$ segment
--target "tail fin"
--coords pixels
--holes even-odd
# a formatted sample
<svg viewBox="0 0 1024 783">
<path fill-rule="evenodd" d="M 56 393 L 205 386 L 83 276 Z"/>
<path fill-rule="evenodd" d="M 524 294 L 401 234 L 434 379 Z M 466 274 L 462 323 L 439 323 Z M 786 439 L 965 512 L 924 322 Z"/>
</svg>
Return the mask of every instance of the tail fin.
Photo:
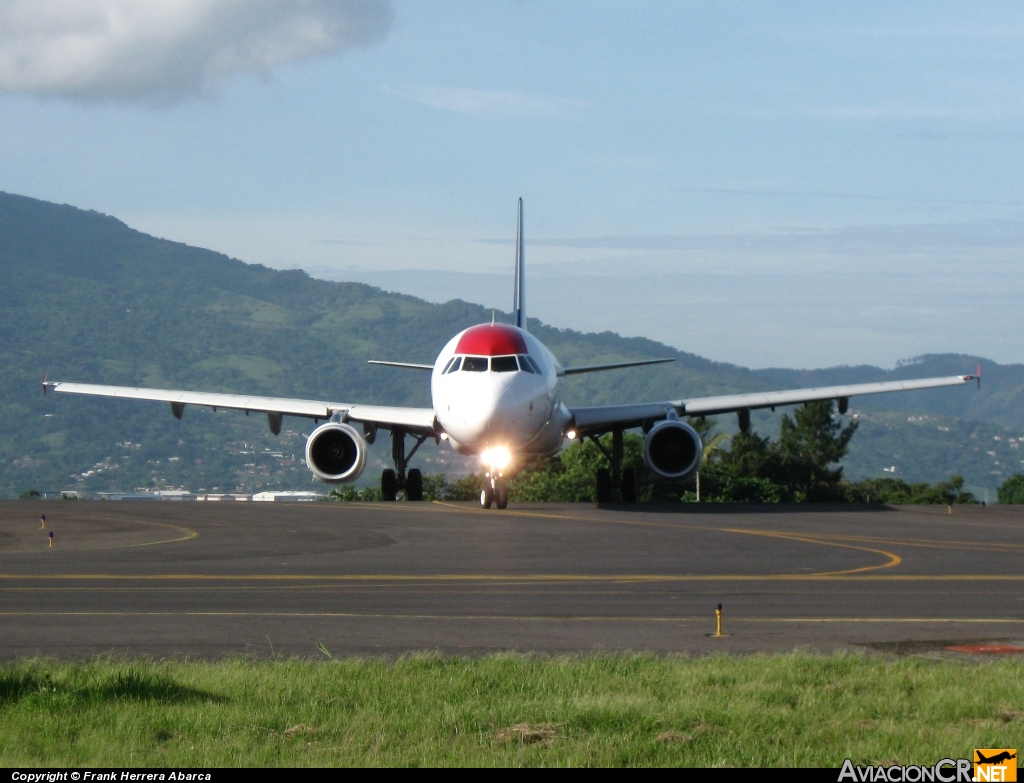
<svg viewBox="0 0 1024 783">
<path fill-rule="evenodd" d="M 524 301 L 524 259 L 523 236 L 523 200 L 519 198 L 518 203 L 515 279 L 513 310 L 513 322 L 516 327 L 526 330 L 526 319 Z"/>
</svg>

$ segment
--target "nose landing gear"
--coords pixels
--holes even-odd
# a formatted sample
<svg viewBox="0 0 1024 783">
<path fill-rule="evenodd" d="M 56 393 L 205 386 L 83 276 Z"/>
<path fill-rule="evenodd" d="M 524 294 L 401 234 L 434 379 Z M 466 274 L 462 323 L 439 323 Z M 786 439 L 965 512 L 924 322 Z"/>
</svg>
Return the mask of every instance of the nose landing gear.
<svg viewBox="0 0 1024 783">
<path fill-rule="evenodd" d="M 490 509 L 493 503 L 498 509 L 505 509 L 508 504 L 508 488 L 506 483 L 501 475 L 495 476 L 490 472 L 485 474 L 486 482 L 480 494 L 480 504 L 483 509 Z"/>
</svg>

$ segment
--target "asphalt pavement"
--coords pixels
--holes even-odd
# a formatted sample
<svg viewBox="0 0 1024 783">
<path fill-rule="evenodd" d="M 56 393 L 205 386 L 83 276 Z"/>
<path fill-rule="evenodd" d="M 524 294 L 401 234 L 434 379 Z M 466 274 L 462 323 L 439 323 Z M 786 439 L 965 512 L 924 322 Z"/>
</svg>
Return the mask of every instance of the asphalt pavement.
<svg viewBox="0 0 1024 783">
<path fill-rule="evenodd" d="M 508 650 L 549 654 L 607 651 L 681 653 L 863 650 L 918 651 L 1002 640 L 1010 649 L 1024 639 L 1024 507 L 915 507 L 907 508 L 687 506 L 660 507 L 529 504 L 487 511 L 461 503 L 332 503 L 0 501 L 0 659 L 39 655 L 79 658 L 105 654 L 156 657 L 319 656 L 318 643 L 334 655 L 395 655 L 424 650 L 475 655 Z M 715 636 L 717 604 L 723 605 L 722 636 Z"/>
</svg>

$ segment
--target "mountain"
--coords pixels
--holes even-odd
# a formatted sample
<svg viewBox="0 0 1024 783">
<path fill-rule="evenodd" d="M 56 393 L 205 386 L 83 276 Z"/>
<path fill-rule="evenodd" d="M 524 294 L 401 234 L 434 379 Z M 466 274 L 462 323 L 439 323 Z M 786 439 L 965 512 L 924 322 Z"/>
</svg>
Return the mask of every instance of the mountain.
<svg viewBox="0 0 1024 783">
<path fill-rule="evenodd" d="M 455 331 L 491 318 L 490 310 L 457 299 L 438 305 L 360 284 L 317 280 L 300 271 L 277 271 L 210 251 L 148 236 L 109 216 L 0 192 L 0 336 L 0 495 L 13 496 L 29 488 L 105 490 L 179 486 L 224 491 L 306 487 L 311 479 L 300 462 L 306 421 L 288 418 L 280 439 L 270 435 L 263 420 L 190 408 L 179 423 L 164 405 L 88 398 L 41 397 L 39 382 L 45 371 L 53 379 L 413 405 L 430 404 L 423 374 L 365 364 L 371 358 L 429 363 Z M 674 365 L 569 378 L 565 398 L 571 404 L 607 403 L 756 390 L 799 385 L 903 377 L 970 372 L 977 361 L 968 357 L 934 357 L 891 371 L 865 367 L 810 371 L 750 370 L 701 358 L 650 340 L 558 330 L 531 320 L 530 329 L 568 365 L 654 357 L 674 357 Z M 854 403 L 871 412 L 887 410 L 982 422 L 1009 443 L 1007 428 L 1024 429 L 1019 402 L 1024 391 L 1024 366 L 1001 367 L 983 359 L 986 388 L 941 390 Z M 426 470 L 466 469 L 448 448 L 429 445 L 422 450 Z M 387 449 L 377 444 L 367 479 L 381 466 Z M 953 457 L 931 468 L 941 479 L 958 464 Z M 974 467 L 970 480 L 980 487 L 995 480 Z M 771 416 L 763 413 L 754 423 L 770 428 Z M 723 428 L 734 426 L 731 417 L 722 418 Z M 886 426 L 899 428 L 898 416 Z"/>
</svg>

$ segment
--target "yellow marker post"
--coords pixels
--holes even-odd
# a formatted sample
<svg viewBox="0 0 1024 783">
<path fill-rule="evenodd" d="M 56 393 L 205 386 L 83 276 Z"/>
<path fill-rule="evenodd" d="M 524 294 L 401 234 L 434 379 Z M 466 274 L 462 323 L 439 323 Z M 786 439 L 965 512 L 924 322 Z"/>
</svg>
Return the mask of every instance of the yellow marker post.
<svg viewBox="0 0 1024 783">
<path fill-rule="evenodd" d="M 716 631 L 715 636 L 719 637 L 723 636 L 722 629 L 722 604 L 718 604 L 716 611 Z"/>
<path fill-rule="evenodd" d="M 953 512 L 952 505 L 948 505 L 947 508 L 947 513 L 951 515 Z"/>
<path fill-rule="evenodd" d="M 52 531 L 49 534 L 48 538 L 49 544 L 48 546 L 51 548 L 54 546 L 54 535 Z"/>
<path fill-rule="evenodd" d="M 45 514 L 40 516 L 40 529 L 45 529 L 46 527 L 46 519 Z"/>
</svg>

